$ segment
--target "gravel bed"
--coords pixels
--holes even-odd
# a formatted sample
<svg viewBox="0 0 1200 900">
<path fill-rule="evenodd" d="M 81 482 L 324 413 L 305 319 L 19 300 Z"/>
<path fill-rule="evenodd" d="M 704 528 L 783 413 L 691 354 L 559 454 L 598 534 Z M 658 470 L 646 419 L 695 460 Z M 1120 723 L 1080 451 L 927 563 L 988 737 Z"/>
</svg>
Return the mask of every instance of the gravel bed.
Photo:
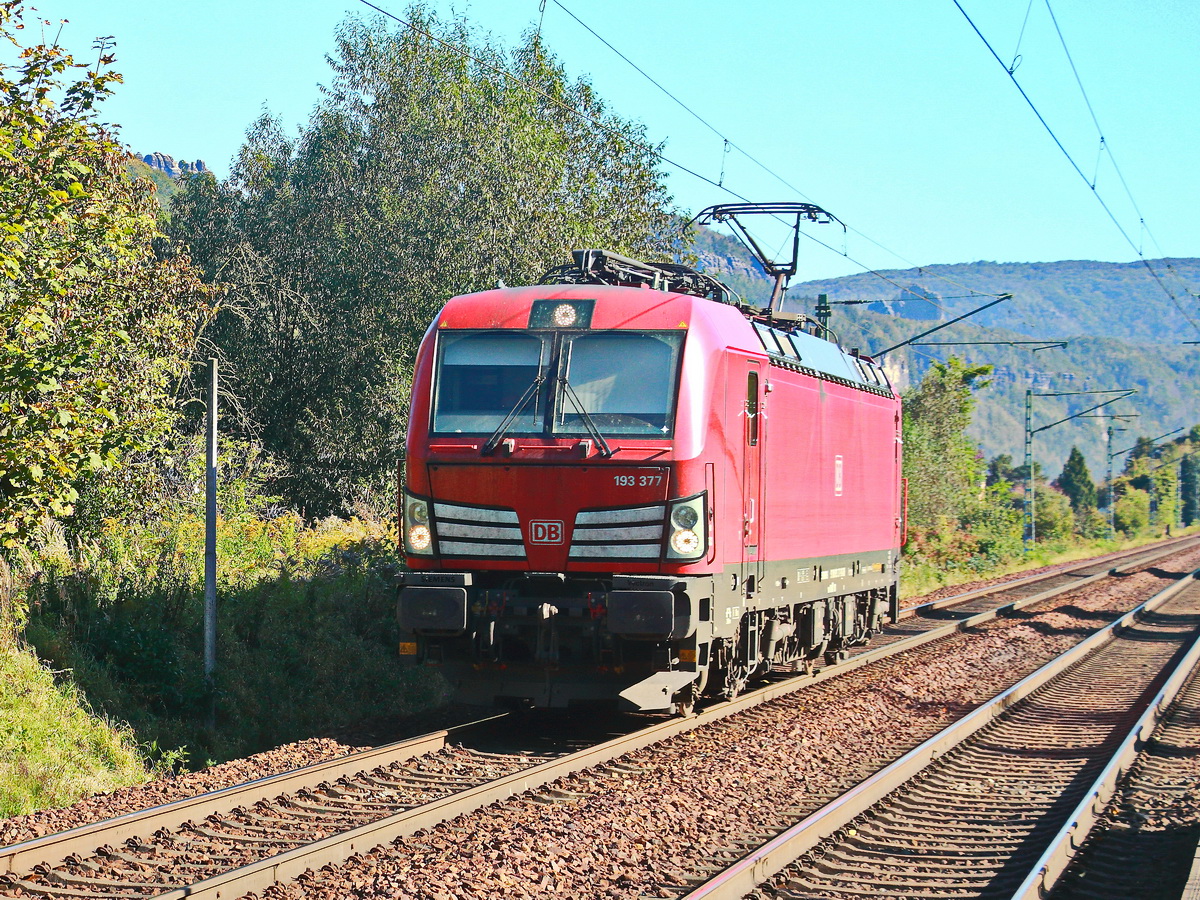
<svg viewBox="0 0 1200 900">
<path fill-rule="evenodd" d="M 703 731 L 716 735 L 715 746 L 692 747 L 699 738 L 685 736 L 664 747 L 630 758 L 639 767 L 641 756 L 655 760 L 648 772 L 604 776 L 595 772 L 571 777 L 558 786 L 586 796 L 570 805 L 548 805 L 531 798 L 519 799 L 398 844 L 399 864 L 385 852 L 343 868 L 360 896 L 376 896 L 371 884 L 378 879 L 413 878 L 429 887 L 422 896 L 502 897 L 544 895 L 543 878 L 555 881 L 557 871 L 578 872 L 586 885 L 577 896 L 634 897 L 660 873 L 678 870 L 703 849 L 735 841 L 744 832 L 775 824 L 767 809 L 801 805 L 819 786 L 840 783 L 875 743 L 909 728 L 935 730 L 987 697 L 1009 667 L 1047 658 L 1079 637 L 1074 626 L 1062 632 L 1052 618 L 1027 621 L 1019 634 L 990 637 L 991 628 L 971 638 L 972 649 L 949 660 L 933 648 L 899 667 L 883 685 L 858 672 L 776 704 L 778 722 L 714 726 Z M 366 747 L 316 737 L 201 770 L 89 797 L 71 806 L 0 820 L 0 847 L 339 757 Z M 472 847 L 478 820 L 490 825 L 483 833 L 502 833 L 514 813 L 527 816 L 531 850 L 490 851 L 484 846 Z M 584 831 L 599 836 L 590 819 L 610 829 L 607 841 L 634 854 L 625 860 L 593 840 L 593 852 L 570 850 L 570 859 L 543 851 L 541 841 L 569 843 Z M 1144 573 L 1121 581 L 1115 596 L 1078 603 L 1080 610 L 1109 612 L 1093 604 L 1128 605 L 1122 599 L 1145 581 L 1162 582 Z M 739 797 L 744 799 L 743 815 L 730 825 L 718 825 L 719 816 Z M 528 883 L 522 853 L 545 865 L 542 877 Z M 445 867 L 461 872 L 450 894 L 436 887 Z M 974 589 L 990 581 L 944 588 L 909 603 Z M 327 892 L 318 879 L 311 884 L 316 896 L 345 896 L 345 887 Z M 676 839 L 664 845 L 658 830 L 665 818 Z M 1200 564 L 1200 554 L 1180 554 L 1178 566 Z M 663 799 L 677 789 L 681 808 Z M 419 731 L 387 733 L 390 741 Z M 350 740 L 376 737 L 372 734 L 345 734 Z M 1158 564 L 1171 566 L 1177 556 Z"/>
<path fill-rule="evenodd" d="M 432 900 L 541 897 L 629 899 L 663 894 L 662 885 L 684 884 L 694 866 L 724 849 L 736 849 L 746 836 L 770 833 L 807 812 L 946 725 L 1168 583 L 1154 571 L 1200 565 L 1200 551 L 1190 551 L 1160 562 L 1159 567 L 1055 601 L 1062 609 L 1042 615 L 1026 610 L 1019 619 L 993 622 L 975 632 L 927 646 L 897 660 L 860 670 L 623 758 L 619 767 L 603 767 L 564 778 L 551 787 L 568 800 L 548 803 L 544 793 L 527 794 L 456 819 L 387 846 L 264 892 L 267 899 L 420 897 Z"/>
<path fill-rule="evenodd" d="M 1131 771 L 1126 775 L 1082 852 L 1051 896 L 1055 900 L 1123 900 L 1132 896 L 1144 900 L 1176 900 L 1183 894 L 1200 836 L 1200 674 L 1196 674 L 1184 690 Z"/>
<path fill-rule="evenodd" d="M 186 773 L 86 798 L 69 807 L 42 810 L 0 821 L 0 846 L 6 846 L 136 811 L 141 810 L 339 757 L 364 748 L 349 746 L 330 739 L 316 738 L 286 745 L 245 758 L 215 765 L 194 773 Z"/>
<path fill-rule="evenodd" d="M 922 595 L 901 598 L 901 608 L 907 608 L 1004 583 L 1017 577 L 1028 577 L 1060 570 L 1088 563 L 1088 558 L 1013 572 L 1000 576 L 944 586 Z M 1152 543 L 1136 549 L 1148 552 L 1154 548 Z"/>
</svg>

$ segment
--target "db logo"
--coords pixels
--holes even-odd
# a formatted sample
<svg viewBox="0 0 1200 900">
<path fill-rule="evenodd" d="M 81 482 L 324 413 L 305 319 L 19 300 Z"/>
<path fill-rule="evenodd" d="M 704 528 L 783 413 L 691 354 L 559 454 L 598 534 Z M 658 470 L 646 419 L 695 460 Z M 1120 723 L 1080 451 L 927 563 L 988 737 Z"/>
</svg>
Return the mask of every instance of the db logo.
<svg viewBox="0 0 1200 900">
<path fill-rule="evenodd" d="M 531 520 L 529 525 L 530 531 L 530 543 L 537 544 L 563 544 L 564 522 L 556 520 Z"/>
</svg>

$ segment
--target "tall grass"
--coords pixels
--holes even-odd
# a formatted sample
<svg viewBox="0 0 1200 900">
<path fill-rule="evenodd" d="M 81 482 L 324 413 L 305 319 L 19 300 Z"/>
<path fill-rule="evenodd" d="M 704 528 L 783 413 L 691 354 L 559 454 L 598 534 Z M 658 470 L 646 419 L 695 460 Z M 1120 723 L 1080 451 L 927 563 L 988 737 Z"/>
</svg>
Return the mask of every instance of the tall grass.
<svg viewBox="0 0 1200 900">
<path fill-rule="evenodd" d="M 128 728 L 118 727 L 93 712 L 70 681 L 58 683 L 29 650 L 9 642 L 0 649 L 0 818 L 73 802 L 82 796 L 146 780 L 148 773 L 134 736 Z"/>
<path fill-rule="evenodd" d="M 132 529 L 112 520 L 95 538 L 71 544 L 58 526 L 47 524 L 15 568 L 13 579 L 23 584 L 23 636 L 50 667 L 72 672 L 73 680 L 92 707 L 129 727 L 153 762 L 167 756 L 192 767 L 241 756 L 373 716 L 406 714 L 438 700 L 438 687 L 420 674 L 398 666 L 394 617 L 394 576 L 400 565 L 388 527 L 373 521 L 329 519 L 309 524 L 293 513 L 267 518 L 246 514 L 218 522 L 218 670 L 211 686 L 203 676 L 202 618 L 203 522 L 193 516 Z"/>
</svg>

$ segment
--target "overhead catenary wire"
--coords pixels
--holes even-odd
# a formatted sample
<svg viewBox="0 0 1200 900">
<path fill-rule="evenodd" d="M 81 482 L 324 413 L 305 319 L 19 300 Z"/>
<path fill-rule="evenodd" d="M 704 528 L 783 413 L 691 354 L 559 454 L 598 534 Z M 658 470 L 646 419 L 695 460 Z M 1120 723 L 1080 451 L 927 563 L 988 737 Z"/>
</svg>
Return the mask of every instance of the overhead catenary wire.
<svg viewBox="0 0 1200 900">
<path fill-rule="evenodd" d="M 617 134 L 616 129 L 600 120 L 546 93 L 534 85 L 503 68 L 495 65 L 450 42 L 446 41 L 368 0 L 358 0 L 364 5 L 421 35 L 505 78 L 527 89 L 561 109 L 584 120 L 612 134 Z M 647 147 L 648 151 L 663 162 L 680 170 L 747 203 L 751 202 L 748 197 L 668 157 L 653 147 Z M 806 238 L 826 248 L 862 268 L 864 272 L 875 276 L 907 293 L 913 292 L 846 253 L 807 233 L 799 232 Z M 959 287 L 980 296 L 997 296 L 993 293 L 977 292 L 967 286 L 955 283 Z"/>
<path fill-rule="evenodd" d="M 1049 15 L 1082 97 L 1099 137 L 1097 169 L 1101 153 L 1107 156 L 1144 231 L 1158 251 L 1160 257 L 1164 259 L 1166 267 L 1186 293 L 1195 297 L 1196 293 L 1190 287 L 1166 257 L 1165 252 L 1152 232 L 1112 151 L 1111 144 L 1106 138 L 1069 49 L 1066 43 L 1065 37 L 1049 0 L 1044 0 Z M 1096 180 L 1094 176 L 1093 188 Z"/>
<path fill-rule="evenodd" d="M 722 169 L 716 186 L 723 188 L 725 176 L 725 157 L 730 149 L 735 150 L 766 173 L 806 201 L 816 203 L 810 196 L 735 142 L 656 79 L 573 12 L 559 0 L 553 0 L 554 4 L 568 16 L 715 135 L 723 141 Z M 843 223 L 843 227 L 887 253 L 914 268 L 919 267 L 916 263 L 884 245 L 852 226 Z M 934 271 L 931 275 L 975 296 L 996 296 L 995 293 L 979 291 Z M 846 251 L 840 251 L 821 241 L 815 241 L 864 269 L 866 273 L 879 274 L 876 270 L 854 259 Z M 813 236 L 800 232 L 813 241 Z M 896 284 L 891 280 L 879 275 L 884 280 Z"/>
<path fill-rule="evenodd" d="M 1184 318 L 1199 334 L 1200 325 L 1186 310 L 1179 300 L 1149 263 L 1139 246 L 1133 241 L 1108 204 L 1097 190 L 1094 182 L 1088 178 L 1015 76 L 1015 69 L 1007 66 L 958 0 L 951 0 L 955 5 L 992 56 L 1004 69 L 1008 77 L 1071 166 L 1089 188 L 1115 227 L 1134 251 L 1145 268 L 1171 300 Z"/>
</svg>

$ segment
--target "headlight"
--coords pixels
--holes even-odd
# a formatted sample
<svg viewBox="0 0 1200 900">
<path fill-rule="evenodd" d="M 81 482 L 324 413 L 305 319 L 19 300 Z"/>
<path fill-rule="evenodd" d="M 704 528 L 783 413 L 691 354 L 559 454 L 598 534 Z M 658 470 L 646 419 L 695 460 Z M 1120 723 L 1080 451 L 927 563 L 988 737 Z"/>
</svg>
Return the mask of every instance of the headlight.
<svg viewBox="0 0 1200 900">
<path fill-rule="evenodd" d="M 701 542 L 699 536 L 693 531 L 689 529 L 673 531 L 670 541 L 672 550 L 681 557 L 694 557 L 699 550 Z"/>
<path fill-rule="evenodd" d="M 430 531 L 426 525 L 417 525 L 410 528 L 408 535 L 408 542 L 412 550 L 419 553 L 427 552 L 430 547 L 432 542 Z"/>
<path fill-rule="evenodd" d="M 406 495 L 404 508 L 405 512 L 403 520 L 405 548 L 407 552 L 416 555 L 431 555 L 433 542 L 430 521 L 429 501 Z"/>
<path fill-rule="evenodd" d="M 691 506 L 685 505 L 679 505 L 674 508 L 672 515 L 672 520 L 675 525 L 683 529 L 690 529 L 694 528 L 699 519 L 699 515 L 695 509 Z"/>
<path fill-rule="evenodd" d="M 667 549 L 667 560 L 694 560 L 704 556 L 707 550 L 707 517 L 706 494 L 702 493 L 693 497 L 671 503 L 669 519 L 670 533 Z"/>
<path fill-rule="evenodd" d="M 415 524 L 427 524 L 429 519 L 428 505 L 425 501 L 419 500 L 409 500 L 408 513 L 409 521 Z"/>
<path fill-rule="evenodd" d="M 552 321 L 555 326 L 564 328 L 568 328 L 576 324 L 578 317 L 577 311 L 571 304 L 563 303 L 554 308 L 552 315 Z"/>
</svg>

